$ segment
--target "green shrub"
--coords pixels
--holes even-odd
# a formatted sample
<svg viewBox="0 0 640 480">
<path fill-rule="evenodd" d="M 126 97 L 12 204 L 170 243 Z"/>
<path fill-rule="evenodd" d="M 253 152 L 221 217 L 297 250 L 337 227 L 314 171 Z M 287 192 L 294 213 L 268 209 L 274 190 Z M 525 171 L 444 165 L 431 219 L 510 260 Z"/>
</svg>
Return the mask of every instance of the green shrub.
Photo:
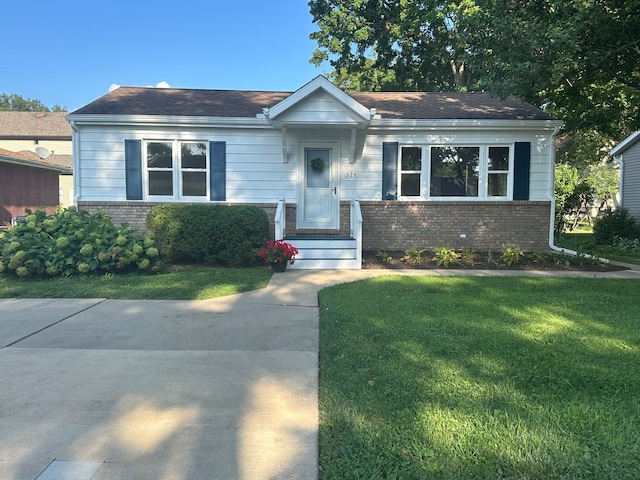
<svg viewBox="0 0 640 480">
<path fill-rule="evenodd" d="M 409 249 L 405 251 L 405 255 L 400 260 L 409 265 L 417 266 L 422 264 L 422 254 L 425 250 Z"/>
<path fill-rule="evenodd" d="M 542 252 L 532 252 L 527 255 L 534 263 L 541 263 L 543 264 L 549 260 L 550 256 L 548 253 Z"/>
<path fill-rule="evenodd" d="M 376 256 L 380 259 L 382 263 L 387 263 L 391 261 L 392 259 L 391 255 L 385 250 L 384 250 L 376 252 Z"/>
<path fill-rule="evenodd" d="M 26 277 L 41 275 L 56 276 L 68 276 L 79 273 L 127 272 L 133 270 L 158 271 L 161 263 L 152 239 L 136 235 L 125 225 L 118 227 L 114 226 L 110 218 L 101 212 L 93 214 L 70 207 L 48 217 L 44 211 L 31 212 L 27 209 L 27 216 L 14 227 L 8 228 L 0 237 L 0 272 Z"/>
<path fill-rule="evenodd" d="M 476 253 L 474 249 L 472 248 L 467 248 L 462 251 L 460 255 L 461 263 L 465 265 L 472 266 L 476 265 L 475 257 L 476 259 Z"/>
<path fill-rule="evenodd" d="M 594 222 L 593 233 L 595 243 L 601 245 L 613 245 L 623 240 L 634 240 L 640 237 L 640 229 L 636 221 L 625 208 L 619 208 L 615 210 L 607 210 L 603 215 Z"/>
<path fill-rule="evenodd" d="M 255 206 L 225 205 L 204 205 L 165 204 L 153 207 L 147 217 L 147 226 L 156 241 L 162 257 L 168 261 L 199 261 L 228 266 L 252 265 L 258 262 L 257 252 L 269 237 L 269 222 L 265 211 Z"/>
<path fill-rule="evenodd" d="M 507 266 L 511 266 L 513 263 L 517 263 L 521 260 L 524 255 L 524 251 L 517 247 L 508 247 L 501 253 L 501 258 Z"/>
<path fill-rule="evenodd" d="M 433 259 L 438 266 L 443 266 L 448 267 L 451 265 L 460 264 L 460 254 L 455 251 L 455 250 L 444 247 L 440 247 L 436 249 Z"/>
</svg>

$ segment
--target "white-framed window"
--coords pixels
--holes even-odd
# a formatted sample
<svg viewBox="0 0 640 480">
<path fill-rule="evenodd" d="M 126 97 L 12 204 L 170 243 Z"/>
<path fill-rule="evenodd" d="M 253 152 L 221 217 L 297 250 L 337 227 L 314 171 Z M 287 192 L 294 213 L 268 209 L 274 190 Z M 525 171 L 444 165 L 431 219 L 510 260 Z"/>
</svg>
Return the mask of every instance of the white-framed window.
<svg viewBox="0 0 640 480">
<path fill-rule="evenodd" d="M 144 142 L 145 191 L 147 198 L 162 200 L 189 200 L 194 201 L 209 199 L 209 158 L 208 141 L 158 140 L 148 140 Z"/>
<path fill-rule="evenodd" d="M 406 197 L 420 197 L 421 195 L 423 148 L 418 146 L 403 146 L 400 150 L 400 195 Z"/>
<path fill-rule="evenodd" d="M 512 198 L 513 182 L 513 155 L 514 149 L 512 145 L 401 145 L 399 159 L 399 197 L 406 199 L 508 199 Z"/>
</svg>

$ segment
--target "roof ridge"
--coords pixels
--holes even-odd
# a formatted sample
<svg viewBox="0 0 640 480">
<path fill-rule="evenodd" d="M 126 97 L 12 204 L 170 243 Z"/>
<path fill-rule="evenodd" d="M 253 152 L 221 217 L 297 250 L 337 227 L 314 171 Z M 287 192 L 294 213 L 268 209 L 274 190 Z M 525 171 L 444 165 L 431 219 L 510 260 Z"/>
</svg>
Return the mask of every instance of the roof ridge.
<svg viewBox="0 0 640 480">
<path fill-rule="evenodd" d="M 208 92 L 244 92 L 248 93 L 289 94 L 294 93 L 291 91 L 269 90 L 232 89 L 222 89 L 200 88 L 190 88 L 168 87 L 131 86 L 120 86 L 112 91 L 113 92 L 121 88 L 126 89 L 136 89 L 154 91 L 185 91 Z"/>
</svg>

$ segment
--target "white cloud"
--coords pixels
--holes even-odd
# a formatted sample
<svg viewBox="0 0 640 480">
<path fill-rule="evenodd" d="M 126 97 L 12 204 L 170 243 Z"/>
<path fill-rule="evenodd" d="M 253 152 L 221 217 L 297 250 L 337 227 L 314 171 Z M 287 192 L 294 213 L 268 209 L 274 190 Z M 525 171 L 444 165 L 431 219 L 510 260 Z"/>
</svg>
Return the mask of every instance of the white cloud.
<svg viewBox="0 0 640 480">
<path fill-rule="evenodd" d="M 146 88 L 171 88 L 169 84 L 165 81 L 161 81 L 155 85 L 155 87 L 152 85 L 146 85 Z M 120 85 L 118 84 L 112 83 L 114 84 L 111 84 L 108 91 L 111 92 L 116 89 L 120 87 Z"/>
</svg>

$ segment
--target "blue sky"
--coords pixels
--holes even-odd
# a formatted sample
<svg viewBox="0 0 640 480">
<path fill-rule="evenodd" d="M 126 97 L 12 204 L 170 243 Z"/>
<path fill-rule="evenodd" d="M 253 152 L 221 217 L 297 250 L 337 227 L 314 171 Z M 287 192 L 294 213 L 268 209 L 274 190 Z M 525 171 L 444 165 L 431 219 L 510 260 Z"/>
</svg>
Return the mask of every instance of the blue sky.
<svg viewBox="0 0 640 480">
<path fill-rule="evenodd" d="M 308 62 L 316 45 L 308 36 L 315 30 L 306 0 L 183 0 L 165 3 L 142 0 L 111 0 L 104 2 L 89 0 L 2 0 L 3 25 L 0 31 L 0 93 L 15 93 L 27 98 L 37 99 L 49 107 L 59 104 L 72 111 L 107 93 L 111 85 L 154 86 L 163 81 L 175 88 L 195 88 L 292 91 L 319 75 L 329 72 L 329 65 L 316 67 Z"/>
</svg>

